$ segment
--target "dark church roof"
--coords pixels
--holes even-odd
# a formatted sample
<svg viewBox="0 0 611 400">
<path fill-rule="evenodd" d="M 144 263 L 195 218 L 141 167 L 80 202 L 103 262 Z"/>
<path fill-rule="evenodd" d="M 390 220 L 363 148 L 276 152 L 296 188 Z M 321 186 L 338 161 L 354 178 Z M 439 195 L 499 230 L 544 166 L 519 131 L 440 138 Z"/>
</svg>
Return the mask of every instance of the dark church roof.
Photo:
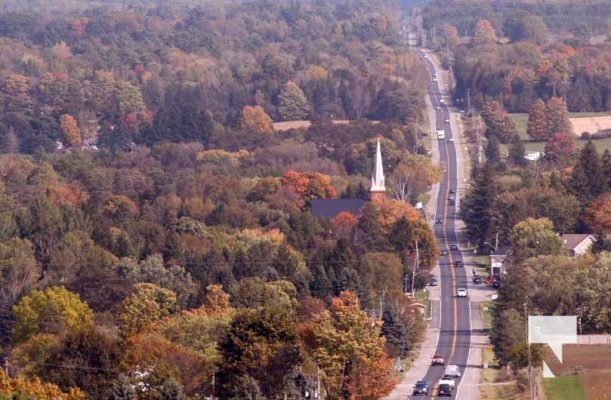
<svg viewBox="0 0 611 400">
<path fill-rule="evenodd" d="M 355 216 L 360 216 L 362 208 L 367 201 L 362 199 L 316 199 L 312 201 L 312 212 L 314 216 L 321 218 L 331 219 L 341 212 L 348 212 Z"/>
</svg>

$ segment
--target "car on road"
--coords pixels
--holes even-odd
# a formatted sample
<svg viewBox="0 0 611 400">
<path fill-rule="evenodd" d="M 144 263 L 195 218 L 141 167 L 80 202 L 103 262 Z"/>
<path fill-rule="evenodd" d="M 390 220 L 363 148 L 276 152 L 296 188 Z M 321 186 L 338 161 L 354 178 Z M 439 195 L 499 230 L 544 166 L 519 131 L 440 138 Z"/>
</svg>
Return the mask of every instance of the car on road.
<svg viewBox="0 0 611 400">
<path fill-rule="evenodd" d="M 450 123 L 450 120 L 449 119 L 445 119 L 444 122 L 446 123 Z"/>
<path fill-rule="evenodd" d="M 464 265 L 463 261 L 457 260 L 454 264 L 456 268 L 463 267 Z"/>
<path fill-rule="evenodd" d="M 436 224 L 441 224 L 443 223 L 443 219 L 441 218 L 436 218 L 435 221 Z"/>
<path fill-rule="evenodd" d="M 458 245 L 456 244 L 451 244 L 450 246 L 450 250 L 459 250 Z"/>
<path fill-rule="evenodd" d="M 453 137 L 449 137 L 448 139 L 450 142 L 454 142 L 454 138 Z"/>
<path fill-rule="evenodd" d="M 445 397 L 451 397 L 452 395 L 452 390 L 449 384 L 440 384 L 438 387 L 437 392 L 437 396 L 440 397 L 444 396 Z"/>
<path fill-rule="evenodd" d="M 482 279 L 481 276 L 476 274 L 477 275 L 474 275 L 472 279 L 474 285 L 475 284 L 480 284 L 482 283 Z"/>
<path fill-rule="evenodd" d="M 440 255 L 442 255 L 443 256 L 448 254 L 448 251 L 445 249 L 441 249 L 440 251 Z"/>
<path fill-rule="evenodd" d="M 434 276 L 430 278 L 429 282 L 429 286 L 438 286 L 438 282 L 436 278 Z"/>
<path fill-rule="evenodd" d="M 501 285 L 500 280 L 496 279 L 498 280 L 494 280 L 492 286 L 494 289 L 498 289 L 500 286 Z"/>
<path fill-rule="evenodd" d="M 426 381 L 417 381 L 413 388 L 412 393 L 412 395 L 420 395 L 418 394 L 428 395 L 428 385 Z"/>
<path fill-rule="evenodd" d="M 441 365 L 443 366 L 445 362 L 445 360 L 444 356 L 439 354 L 435 354 L 432 358 L 431 363 L 431 365 Z"/>
<path fill-rule="evenodd" d="M 449 191 L 450 194 L 454 194 L 456 191 L 456 189 L 452 188 L 450 188 Z"/>
<path fill-rule="evenodd" d="M 465 288 L 458 288 L 457 291 L 457 297 L 462 298 L 464 297 L 465 299 L 467 296 L 467 289 Z"/>
</svg>

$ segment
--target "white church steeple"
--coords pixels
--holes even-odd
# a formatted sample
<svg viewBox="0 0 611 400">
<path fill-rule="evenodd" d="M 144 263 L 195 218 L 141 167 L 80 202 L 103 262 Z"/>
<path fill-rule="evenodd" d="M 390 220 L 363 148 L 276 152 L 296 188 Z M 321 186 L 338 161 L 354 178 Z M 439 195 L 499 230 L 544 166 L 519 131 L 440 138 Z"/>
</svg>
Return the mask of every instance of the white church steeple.
<svg viewBox="0 0 611 400">
<path fill-rule="evenodd" d="M 383 200 L 386 195 L 385 180 L 383 170 L 380 141 L 378 139 L 377 143 L 374 172 L 372 178 L 372 182 L 370 192 L 371 196 L 371 200 Z"/>
</svg>

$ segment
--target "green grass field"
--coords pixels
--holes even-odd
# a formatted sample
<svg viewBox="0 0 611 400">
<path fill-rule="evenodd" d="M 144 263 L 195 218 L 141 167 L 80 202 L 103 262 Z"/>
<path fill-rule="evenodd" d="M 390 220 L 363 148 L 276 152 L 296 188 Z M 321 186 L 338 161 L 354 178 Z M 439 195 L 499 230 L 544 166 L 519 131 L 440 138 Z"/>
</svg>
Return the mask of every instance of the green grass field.
<svg viewBox="0 0 611 400">
<path fill-rule="evenodd" d="M 555 400 L 585 400 L 585 395 L 578 375 L 571 375 L 567 376 L 557 376 L 554 378 L 544 379 L 543 382 L 547 398 Z"/>
</svg>

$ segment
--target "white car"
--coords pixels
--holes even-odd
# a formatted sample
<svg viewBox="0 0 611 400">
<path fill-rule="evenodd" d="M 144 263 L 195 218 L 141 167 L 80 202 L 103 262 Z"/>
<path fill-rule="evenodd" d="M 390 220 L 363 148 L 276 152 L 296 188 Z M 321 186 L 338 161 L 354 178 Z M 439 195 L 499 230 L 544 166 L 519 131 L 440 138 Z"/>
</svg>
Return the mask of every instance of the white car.
<svg viewBox="0 0 611 400">
<path fill-rule="evenodd" d="M 457 297 L 467 297 L 467 289 L 465 288 L 458 288 L 457 291 Z"/>
<path fill-rule="evenodd" d="M 446 123 L 450 123 L 450 120 L 449 119 L 445 119 L 444 123 L 445 122 Z"/>
</svg>

